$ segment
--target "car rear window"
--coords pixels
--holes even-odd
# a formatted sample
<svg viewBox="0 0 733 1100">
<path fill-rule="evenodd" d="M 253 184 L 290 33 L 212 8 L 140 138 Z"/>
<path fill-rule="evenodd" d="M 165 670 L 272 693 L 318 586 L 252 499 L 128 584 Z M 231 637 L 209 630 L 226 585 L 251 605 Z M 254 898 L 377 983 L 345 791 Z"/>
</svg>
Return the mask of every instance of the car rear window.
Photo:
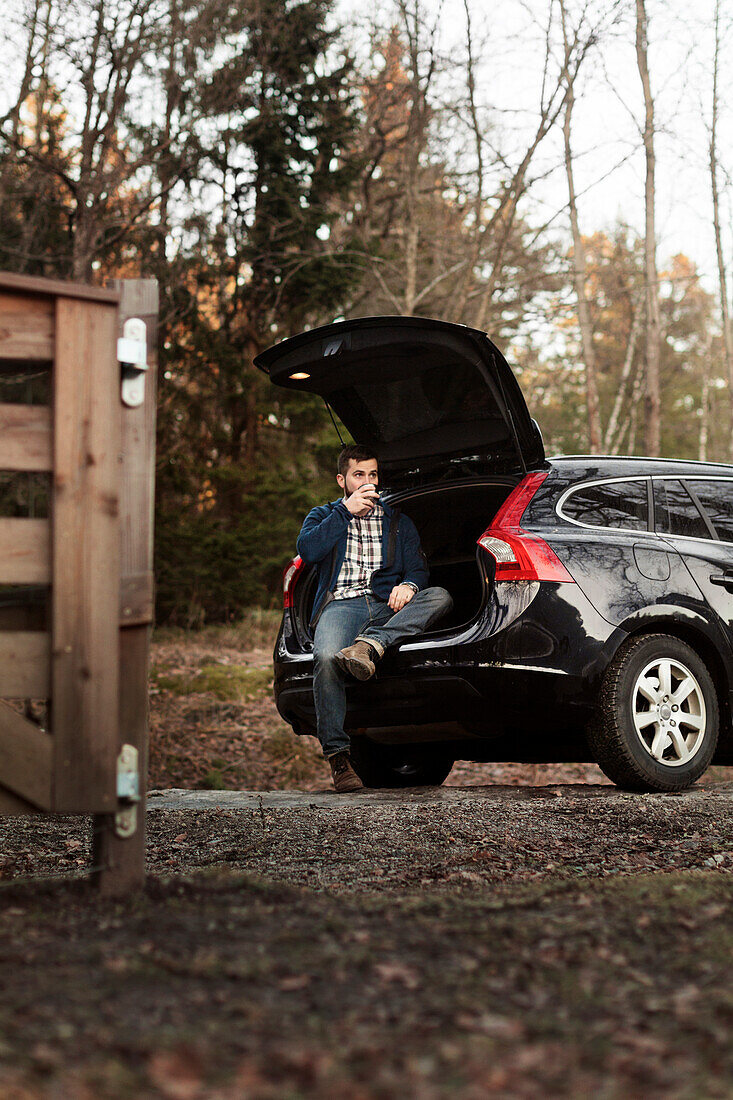
<svg viewBox="0 0 733 1100">
<path fill-rule="evenodd" d="M 658 533 L 690 537 L 710 539 L 711 534 L 696 504 L 681 481 L 669 479 L 655 479 L 654 484 L 655 526 Z"/>
<path fill-rule="evenodd" d="M 647 480 L 643 478 L 629 481 L 612 481 L 582 486 L 570 493 L 562 504 L 561 513 L 567 518 L 584 525 L 639 530 L 648 530 L 648 507 Z"/>
<path fill-rule="evenodd" d="M 733 480 L 695 479 L 686 479 L 686 483 L 692 490 L 702 505 L 717 534 L 721 541 L 733 542 Z"/>
</svg>

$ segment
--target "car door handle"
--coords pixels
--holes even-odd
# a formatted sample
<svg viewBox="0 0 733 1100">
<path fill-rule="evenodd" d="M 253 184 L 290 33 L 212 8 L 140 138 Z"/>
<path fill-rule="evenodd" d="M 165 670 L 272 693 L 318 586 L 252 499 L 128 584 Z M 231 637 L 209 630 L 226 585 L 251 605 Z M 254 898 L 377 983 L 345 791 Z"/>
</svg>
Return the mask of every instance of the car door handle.
<svg viewBox="0 0 733 1100">
<path fill-rule="evenodd" d="M 711 574 L 709 579 L 712 584 L 723 587 L 727 590 L 733 592 L 733 571 L 720 574 Z"/>
</svg>

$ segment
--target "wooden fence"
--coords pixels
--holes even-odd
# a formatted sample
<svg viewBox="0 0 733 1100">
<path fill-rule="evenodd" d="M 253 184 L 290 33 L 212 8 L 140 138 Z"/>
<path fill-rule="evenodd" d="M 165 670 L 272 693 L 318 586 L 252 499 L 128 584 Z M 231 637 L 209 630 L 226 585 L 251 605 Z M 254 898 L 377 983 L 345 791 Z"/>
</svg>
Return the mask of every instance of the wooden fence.
<svg viewBox="0 0 733 1100">
<path fill-rule="evenodd" d="M 101 888 L 119 892 L 142 879 L 144 812 L 136 814 L 137 798 L 144 801 L 147 735 L 147 672 L 150 624 L 153 616 L 152 549 L 157 285 L 151 280 L 120 282 L 105 290 L 0 273 L 0 813 L 56 812 L 94 815 L 94 862 Z M 142 317 L 147 326 L 148 344 L 144 401 L 130 409 L 121 397 L 121 367 L 117 340 L 130 316 Z"/>
</svg>

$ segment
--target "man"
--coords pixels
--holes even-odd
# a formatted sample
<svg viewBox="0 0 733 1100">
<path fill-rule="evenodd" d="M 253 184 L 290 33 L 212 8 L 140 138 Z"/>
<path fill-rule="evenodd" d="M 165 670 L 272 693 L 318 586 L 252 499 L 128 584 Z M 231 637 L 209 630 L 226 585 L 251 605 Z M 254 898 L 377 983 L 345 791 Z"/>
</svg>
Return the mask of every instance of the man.
<svg viewBox="0 0 733 1100">
<path fill-rule="evenodd" d="M 344 447 L 339 455 L 337 480 L 344 497 L 316 508 L 307 515 L 297 541 L 297 551 L 305 562 L 317 564 L 317 586 L 311 622 L 314 627 L 314 694 L 318 736 L 332 772 L 335 790 L 341 794 L 363 787 L 349 760 L 350 739 L 344 729 L 347 677 L 368 681 L 388 647 L 426 630 L 453 606 L 447 590 L 427 586 L 428 568 L 413 521 L 380 501 L 378 494 L 378 463 L 371 450 L 358 444 Z"/>
</svg>

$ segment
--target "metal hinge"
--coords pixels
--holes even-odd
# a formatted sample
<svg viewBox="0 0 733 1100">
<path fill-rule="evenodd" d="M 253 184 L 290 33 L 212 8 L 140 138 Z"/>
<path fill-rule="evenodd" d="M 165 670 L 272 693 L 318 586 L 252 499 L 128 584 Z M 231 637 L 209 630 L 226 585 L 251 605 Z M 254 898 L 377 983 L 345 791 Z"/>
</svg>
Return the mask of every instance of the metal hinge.
<svg viewBox="0 0 733 1100">
<path fill-rule="evenodd" d="M 123 328 L 123 336 L 117 340 L 117 357 L 122 367 L 121 390 L 122 401 L 126 406 L 134 408 L 143 404 L 145 391 L 145 373 L 148 369 L 146 323 L 140 318 L 130 318 L 125 321 Z"/>
<path fill-rule="evenodd" d="M 126 744 L 122 747 L 117 759 L 117 797 L 120 802 L 125 804 L 115 813 L 115 834 L 122 838 L 130 837 L 135 833 L 137 826 L 137 805 L 140 801 L 140 784 L 138 762 L 139 757 L 138 750 L 132 745 Z"/>
</svg>

